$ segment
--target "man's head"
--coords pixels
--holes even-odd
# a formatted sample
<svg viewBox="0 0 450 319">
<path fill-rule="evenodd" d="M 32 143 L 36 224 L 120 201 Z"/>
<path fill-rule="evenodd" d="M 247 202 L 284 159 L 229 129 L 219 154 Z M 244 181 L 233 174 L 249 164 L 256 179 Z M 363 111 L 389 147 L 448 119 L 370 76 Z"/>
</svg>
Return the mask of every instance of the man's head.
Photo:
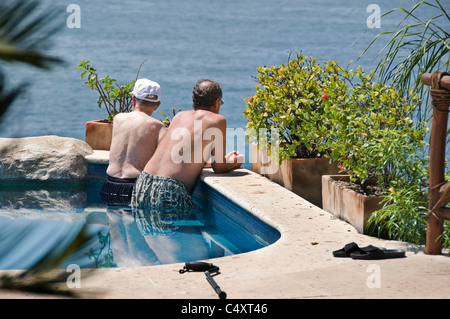
<svg viewBox="0 0 450 319">
<path fill-rule="evenodd" d="M 208 110 L 216 106 L 216 102 L 222 104 L 222 90 L 219 84 L 212 80 L 199 80 L 193 90 L 193 97 L 192 95 L 193 103 L 193 109 L 206 109 Z"/>
<path fill-rule="evenodd" d="M 160 105 L 161 89 L 158 83 L 145 78 L 141 79 L 138 79 L 136 82 L 132 93 L 136 101 L 136 104 L 142 106 L 150 106 L 157 107 Z"/>
</svg>

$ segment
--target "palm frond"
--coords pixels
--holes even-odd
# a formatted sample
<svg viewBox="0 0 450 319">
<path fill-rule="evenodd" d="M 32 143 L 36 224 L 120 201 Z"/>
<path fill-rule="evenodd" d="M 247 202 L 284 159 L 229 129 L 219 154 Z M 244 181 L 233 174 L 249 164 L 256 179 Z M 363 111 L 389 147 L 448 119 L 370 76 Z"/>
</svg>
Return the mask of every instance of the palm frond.
<svg viewBox="0 0 450 319">
<path fill-rule="evenodd" d="M 20 94 L 24 91 L 26 86 L 24 85 L 18 86 L 8 91 L 6 90 L 5 85 L 4 76 L 2 72 L 0 70 L 0 120 L 8 108 L 18 96 Z"/>
<path fill-rule="evenodd" d="M 55 285 L 67 283 L 67 279 L 71 275 L 64 269 L 57 268 L 71 256 L 83 249 L 88 242 L 93 239 L 87 230 L 86 225 L 82 225 L 69 234 L 66 235 L 64 239 L 60 241 L 52 247 L 37 261 L 32 266 L 18 274 L 5 274 L 0 277 L 0 289 L 24 291 L 42 294 L 54 294 L 75 297 L 77 296 L 73 289 L 55 289 Z M 19 242 L 22 240 L 27 240 L 27 235 L 33 225 L 29 224 L 20 231 L 13 234 L 8 234 L 8 242 L 12 242 L 10 236 L 14 237 L 14 242 Z M 84 277 L 93 272 L 92 268 L 83 273 Z M 11 249 L 10 245 L 1 245 L 5 249 Z M 0 242 L 5 243 L 5 238 L 0 238 Z"/>
<path fill-rule="evenodd" d="M 39 1 L 11 1 L 9 0 L 0 4 L 0 59 L 9 62 L 23 62 L 41 68 L 48 68 L 63 61 L 61 59 L 51 56 L 43 51 L 51 44 L 50 40 L 55 33 L 62 28 L 61 14 L 55 9 L 46 9 L 39 13 Z"/>
<path fill-rule="evenodd" d="M 450 24 L 450 17 L 439 0 L 433 2 L 423 1 L 416 3 L 411 9 L 395 8 L 382 15 L 383 17 L 397 11 L 403 11 L 404 15 L 395 30 L 381 32 L 373 38 L 363 51 L 360 57 L 367 53 L 368 49 L 373 46 L 375 42 L 385 37 L 390 37 L 389 41 L 377 53 L 376 58 L 381 57 L 375 69 L 381 81 L 391 84 L 399 90 L 402 94 L 407 95 L 410 89 L 419 94 L 420 99 L 427 101 L 428 97 L 425 91 L 420 77 L 424 73 L 432 73 L 438 71 L 447 71 L 450 67 L 450 36 L 448 32 Z M 438 11 L 430 18 L 424 19 L 420 17 L 422 7 Z M 427 111 L 418 107 L 417 112 L 419 119 L 426 117 Z"/>
<path fill-rule="evenodd" d="M 60 58 L 49 55 L 45 51 L 51 44 L 50 40 L 55 33 L 63 27 L 60 19 L 61 15 L 56 8 L 41 10 L 38 1 L 34 0 L 18 1 L 7 0 L 0 3 L 0 60 L 8 63 L 19 62 L 34 66 L 39 68 L 48 69 L 63 62 Z M 0 72 L 0 119 L 19 94 L 23 93 L 25 89 L 25 85 L 20 85 L 7 91 L 5 84 L 5 79 L 1 69 Z"/>
</svg>

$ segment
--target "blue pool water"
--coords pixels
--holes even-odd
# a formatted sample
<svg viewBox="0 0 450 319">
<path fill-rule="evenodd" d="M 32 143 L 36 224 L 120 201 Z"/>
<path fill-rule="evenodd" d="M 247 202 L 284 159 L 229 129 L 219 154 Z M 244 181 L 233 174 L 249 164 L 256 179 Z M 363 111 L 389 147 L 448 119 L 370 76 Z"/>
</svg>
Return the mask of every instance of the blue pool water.
<svg viewBox="0 0 450 319">
<path fill-rule="evenodd" d="M 157 212 L 133 212 L 127 208 L 108 208 L 102 202 L 98 194 L 103 180 L 96 178 L 79 185 L 45 184 L 0 184 L 0 269 L 25 269 L 29 267 L 57 245 L 70 240 L 82 226 L 86 225 L 91 239 L 83 248 L 60 266 L 65 268 L 70 264 L 76 264 L 82 268 L 93 267 L 127 267 L 147 265 L 154 265 L 201 260 L 243 253 L 262 248 L 276 241 L 280 236 L 279 232 L 228 199 L 202 181 L 198 183 L 193 199 L 199 207 L 193 213 L 186 216 Z"/>
</svg>

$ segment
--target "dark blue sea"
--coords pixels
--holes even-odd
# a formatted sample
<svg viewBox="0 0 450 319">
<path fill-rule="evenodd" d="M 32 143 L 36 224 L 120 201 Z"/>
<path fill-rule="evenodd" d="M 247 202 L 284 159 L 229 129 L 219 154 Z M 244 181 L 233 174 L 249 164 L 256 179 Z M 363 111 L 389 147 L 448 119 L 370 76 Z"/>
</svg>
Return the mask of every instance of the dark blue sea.
<svg viewBox="0 0 450 319">
<path fill-rule="evenodd" d="M 58 8 L 63 22 L 76 11 L 67 12 L 68 5 L 75 4 L 79 7 L 79 27 L 70 28 L 65 22 L 55 37 L 48 53 L 63 59 L 64 64 L 47 71 L 20 64 L 0 64 L 7 77 L 8 84 L 12 86 L 24 82 L 29 84 L 27 92 L 17 99 L 3 120 L 0 127 L 0 137 L 19 137 L 45 135 L 51 134 L 84 139 L 85 121 L 106 118 L 106 110 L 97 108 L 97 92 L 89 90 L 76 67 L 81 60 L 89 60 L 101 76 L 108 74 L 122 84 L 135 79 L 140 63 L 147 60 L 140 70 L 140 77 L 146 77 L 160 83 L 162 88 L 162 103 L 160 110 L 168 114 L 174 107 L 182 110 L 191 108 L 191 93 L 196 81 L 202 78 L 210 78 L 219 82 L 223 89 L 224 106 L 221 110 L 230 128 L 244 128 L 247 122 L 243 114 L 245 107 L 244 98 L 255 94 L 255 78 L 259 66 L 280 65 L 298 53 L 316 57 L 318 61 L 337 60 L 344 66 L 352 60 L 351 68 L 356 69 L 359 64 L 367 71 L 374 68 L 378 60 L 377 53 L 387 42 L 388 38 L 382 38 L 359 60 L 362 51 L 378 33 L 395 29 L 402 16 L 398 13 L 381 18 L 379 27 L 368 28 L 367 20 L 373 12 L 367 10 L 374 0 L 282 0 L 278 1 L 262 0 L 258 1 L 236 0 L 134 0 L 128 1 L 108 0 L 74 0 L 54 1 L 42 1 L 43 8 Z M 376 0 L 382 14 L 395 7 L 411 7 L 416 1 L 408 0 L 394 1 L 388 0 Z M 158 112 L 155 117 L 162 118 Z"/>
</svg>

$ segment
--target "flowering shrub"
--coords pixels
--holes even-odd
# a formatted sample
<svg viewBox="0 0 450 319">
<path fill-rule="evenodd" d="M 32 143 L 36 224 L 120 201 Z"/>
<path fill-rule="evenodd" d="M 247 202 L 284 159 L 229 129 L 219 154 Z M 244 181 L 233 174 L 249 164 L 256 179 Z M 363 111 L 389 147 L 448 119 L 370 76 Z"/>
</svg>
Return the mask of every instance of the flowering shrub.
<svg viewBox="0 0 450 319">
<path fill-rule="evenodd" d="M 330 61 L 320 64 L 316 63 L 316 59 L 298 54 L 296 59 L 290 60 L 286 65 L 258 68 L 258 82 L 255 95 L 246 99 L 247 107 L 244 112 L 244 116 L 248 119 L 247 129 L 257 135 L 249 137 L 258 141 L 270 141 L 272 129 L 276 129 L 279 136 L 279 160 L 299 157 L 304 158 L 324 157 L 329 151 L 324 132 L 329 130 L 331 124 L 323 102 L 329 100 L 338 101 L 345 96 L 348 89 L 348 83 L 345 79 L 349 72 L 338 66 L 336 61 Z M 260 132 L 265 132 L 269 136 L 259 136 Z"/>
<path fill-rule="evenodd" d="M 361 185 L 365 192 L 369 183 L 375 183 L 383 191 L 387 191 L 394 180 L 407 179 L 421 170 L 414 164 L 424 145 L 424 137 L 426 130 L 424 123 L 415 123 L 410 116 L 419 103 L 416 95 L 403 96 L 393 87 L 375 81 L 374 71 L 367 75 L 359 68 L 353 72 L 342 68 L 334 61 L 317 64 L 316 59 L 298 54 L 296 59 L 289 61 L 286 65 L 258 68 L 258 82 L 255 95 L 246 99 L 247 107 L 243 114 L 248 120 L 247 129 L 255 134 L 254 138 L 267 144 L 271 136 L 257 136 L 261 133 L 271 135 L 271 129 L 276 129 L 280 136 L 279 159 L 326 157 L 340 164 L 341 171 L 349 174 L 352 182 Z"/>
<path fill-rule="evenodd" d="M 361 184 L 365 189 L 369 183 L 374 183 L 385 192 L 390 188 L 392 182 L 400 179 L 405 180 L 409 179 L 411 174 L 415 174 L 417 158 L 424 146 L 424 137 L 426 130 L 424 123 L 414 123 L 410 116 L 419 103 L 416 95 L 412 94 L 408 97 L 401 96 L 397 90 L 390 86 L 376 82 L 373 72 L 369 75 L 365 74 L 359 69 L 352 74 L 352 82 L 358 82 L 350 90 L 343 104 L 332 100 L 323 101 L 326 105 L 327 115 L 331 122 L 330 129 L 327 133 L 327 144 L 331 150 L 330 157 L 341 165 L 341 169 L 349 174 L 352 182 Z"/>
</svg>

